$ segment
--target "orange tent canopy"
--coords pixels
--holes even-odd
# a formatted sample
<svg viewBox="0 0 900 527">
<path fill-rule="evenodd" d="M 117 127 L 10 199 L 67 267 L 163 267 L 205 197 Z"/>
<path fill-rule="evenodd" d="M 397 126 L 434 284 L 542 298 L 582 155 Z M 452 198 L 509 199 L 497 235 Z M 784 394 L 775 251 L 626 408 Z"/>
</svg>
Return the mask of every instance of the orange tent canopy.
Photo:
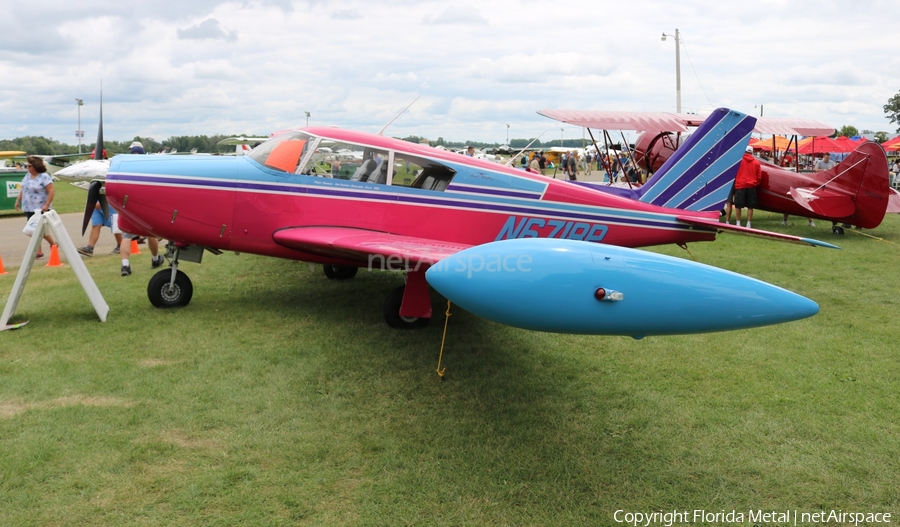
<svg viewBox="0 0 900 527">
<path fill-rule="evenodd" d="M 789 139 L 783 136 L 773 136 L 773 138 L 752 139 L 749 144 L 755 149 L 770 151 L 773 149 L 773 141 L 775 146 L 775 150 L 782 151 L 787 150 L 789 143 L 792 150 L 797 146 Z"/>
</svg>

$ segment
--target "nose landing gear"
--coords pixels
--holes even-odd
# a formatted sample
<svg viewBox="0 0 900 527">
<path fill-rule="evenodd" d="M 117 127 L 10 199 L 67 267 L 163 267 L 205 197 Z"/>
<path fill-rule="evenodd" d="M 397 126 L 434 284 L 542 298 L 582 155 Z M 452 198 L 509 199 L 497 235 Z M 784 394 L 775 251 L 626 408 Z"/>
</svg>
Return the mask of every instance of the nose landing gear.
<svg viewBox="0 0 900 527">
<path fill-rule="evenodd" d="M 180 252 L 184 249 L 178 247 L 170 241 L 167 245 L 166 258 L 170 260 L 170 269 L 159 271 L 149 280 L 147 294 L 152 305 L 158 308 L 165 308 L 184 307 L 191 301 L 193 290 L 192 282 L 186 274 L 178 269 Z M 199 255 L 194 255 L 191 247 L 185 249 L 192 253 L 188 260 L 199 262 L 203 249 L 199 247 Z"/>
</svg>

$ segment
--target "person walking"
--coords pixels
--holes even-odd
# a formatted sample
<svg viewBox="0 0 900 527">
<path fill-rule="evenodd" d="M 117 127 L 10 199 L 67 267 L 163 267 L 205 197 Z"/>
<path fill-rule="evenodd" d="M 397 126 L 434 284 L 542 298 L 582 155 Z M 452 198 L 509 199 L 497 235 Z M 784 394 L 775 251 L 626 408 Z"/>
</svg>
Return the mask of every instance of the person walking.
<svg viewBox="0 0 900 527">
<path fill-rule="evenodd" d="M 27 156 L 25 166 L 28 172 L 23 179 L 20 191 L 14 206 L 16 211 L 23 210 L 28 221 L 37 212 L 46 213 L 51 208 L 55 193 L 53 182 L 41 157 L 35 156 Z M 52 246 L 57 244 L 49 233 L 43 237 Z M 39 243 L 36 258 L 43 258 L 42 249 Z"/>
<path fill-rule="evenodd" d="M 577 171 L 577 160 L 574 152 L 570 151 L 567 155 L 566 160 L 566 172 L 568 176 L 569 180 L 574 181 L 578 178 L 576 177 Z"/>
</svg>

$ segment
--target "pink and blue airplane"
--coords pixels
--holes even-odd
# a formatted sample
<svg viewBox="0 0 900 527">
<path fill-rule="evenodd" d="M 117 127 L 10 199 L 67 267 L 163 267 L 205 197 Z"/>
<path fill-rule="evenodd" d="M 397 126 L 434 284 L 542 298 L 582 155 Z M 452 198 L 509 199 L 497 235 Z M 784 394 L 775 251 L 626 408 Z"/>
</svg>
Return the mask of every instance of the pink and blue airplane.
<svg viewBox="0 0 900 527">
<path fill-rule="evenodd" d="M 187 306 L 193 295 L 193 284 L 181 268 L 182 261 L 201 262 L 204 251 L 250 253 L 321 264 L 330 279 L 352 279 L 360 268 L 403 271 L 406 282 L 389 294 L 383 305 L 384 319 L 394 328 L 419 328 L 432 317 L 429 285 L 456 304 L 486 318 L 516 327 L 555 332 L 635 336 L 694 333 L 755 327 L 805 318 L 818 312 L 817 303 L 779 287 L 721 269 L 632 248 L 714 240 L 718 231 L 728 230 L 811 245 L 834 247 L 815 240 L 719 224 L 717 211 L 726 198 L 756 119 L 728 109 L 719 109 L 699 127 L 670 161 L 651 190 L 635 196 L 613 195 L 495 163 L 387 137 L 329 127 L 306 127 L 275 136 L 241 157 L 125 155 L 114 156 L 105 179 L 105 195 L 118 214 L 122 231 L 166 239 L 170 267 L 151 277 L 147 296 L 155 307 Z M 87 213 L 101 196 L 102 181 L 92 182 Z"/>
</svg>

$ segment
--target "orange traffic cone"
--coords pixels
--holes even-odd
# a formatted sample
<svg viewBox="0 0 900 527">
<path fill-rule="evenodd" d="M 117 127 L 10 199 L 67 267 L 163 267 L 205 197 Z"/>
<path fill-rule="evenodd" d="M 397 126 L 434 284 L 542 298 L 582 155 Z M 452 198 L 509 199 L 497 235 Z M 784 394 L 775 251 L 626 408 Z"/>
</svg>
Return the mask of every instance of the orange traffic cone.
<svg viewBox="0 0 900 527">
<path fill-rule="evenodd" d="M 51 247 L 51 252 L 49 260 L 45 267 L 62 267 L 63 265 L 60 259 L 58 249 L 58 245 L 54 244 Z"/>
<path fill-rule="evenodd" d="M 8 274 L 5 270 L 3 265 L 2 256 L 0 256 L 0 275 L 3 275 Z"/>
<path fill-rule="evenodd" d="M 131 252 L 130 250 L 131 255 L 135 255 L 140 254 L 139 246 L 138 243 L 137 239 L 132 239 L 131 244 Z"/>
</svg>

